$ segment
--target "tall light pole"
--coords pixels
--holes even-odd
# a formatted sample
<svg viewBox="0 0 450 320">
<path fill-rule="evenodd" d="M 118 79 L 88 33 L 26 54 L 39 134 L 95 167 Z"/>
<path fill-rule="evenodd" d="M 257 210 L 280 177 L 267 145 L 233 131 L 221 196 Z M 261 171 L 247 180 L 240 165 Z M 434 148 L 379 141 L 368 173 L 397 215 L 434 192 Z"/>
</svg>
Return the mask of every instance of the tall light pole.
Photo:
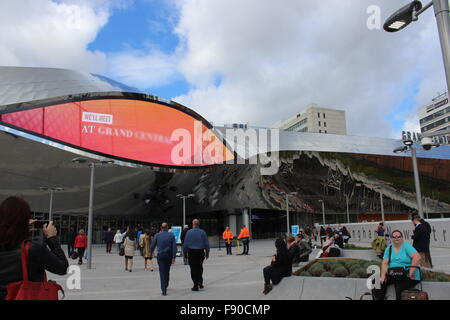
<svg viewBox="0 0 450 320">
<path fill-rule="evenodd" d="M 346 203 L 347 217 L 347 223 L 350 223 L 349 207 L 348 199 L 348 195 L 345 195 L 346 199 Z"/>
<path fill-rule="evenodd" d="M 45 191 L 50 190 L 50 195 L 49 214 L 49 221 L 53 221 L 53 198 L 54 192 L 62 191 L 65 189 L 61 187 L 48 187 L 44 186 L 39 189 Z"/>
<path fill-rule="evenodd" d="M 323 220 L 323 224 L 325 227 L 325 213 L 324 204 L 324 200 L 317 200 L 322 203 L 322 208 Z"/>
<path fill-rule="evenodd" d="M 450 95 L 450 9 L 448 0 L 434 0 L 423 7 L 421 1 L 414 1 L 408 4 L 397 11 L 387 19 L 384 25 L 384 30 L 388 32 L 395 32 L 404 28 L 413 21 L 417 21 L 420 14 L 421 14 L 433 5 L 438 29 L 446 77 L 448 94 Z"/>
<path fill-rule="evenodd" d="M 416 194 L 416 198 L 418 210 L 418 213 L 421 218 L 424 218 L 423 211 L 421 191 L 420 184 L 416 152 L 417 151 L 412 140 L 407 140 L 403 141 L 405 146 L 397 148 L 392 152 L 397 153 L 401 153 L 405 152 L 409 149 L 411 151 L 413 168 L 414 174 L 414 179 Z M 427 151 L 434 147 L 438 147 L 438 144 L 427 144 Z"/>
<path fill-rule="evenodd" d="M 88 163 L 88 165 L 91 169 L 90 176 L 90 185 L 89 202 L 88 225 L 88 262 L 87 269 L 92 269 L 92 249 L 93 229 L 93 225 L 94 219 L 93 215 L 94 197 L 94 189 L 95 169 L 96 163 L 101 164 L 111 164 L 115 162 L 111 160 L 101 161 L 94 162 L 82 157 L 78 157 L 78 158 L 71 159 L 73 163 Z"/>
<path fill-rule="evenodd" d="M 289 192 L 291 193 L 286 193 L 286 207 L 287 223 L 287 231 L 286 235 L 288 236 L 290 235 L 290 231 L 289 229 L 290 225 L 289 218 L 289 195 L 297 195 L 297 192 Z"/>
<path fill-rule="evenodd" d="M 195 194 L 187 194 L 189 195 L 178 194 L 177 197 L 183 199 L 183 228 L 185 224 L 186 226 L 186 206 L 185 202 L 186 198 L 190 198 L 195 196 Z"/>
<path fill-rule="evenodd" d="M 379 186 L 374 188 L 375 190 L 379 190 L 380 200 L 381 211 L 382 217 L 382 222 L 384 226 L 385 223 L 385 219 L 384 208 L 383 199 L 383 195 L 381 191 L 382 187 Z"/>
</svg>

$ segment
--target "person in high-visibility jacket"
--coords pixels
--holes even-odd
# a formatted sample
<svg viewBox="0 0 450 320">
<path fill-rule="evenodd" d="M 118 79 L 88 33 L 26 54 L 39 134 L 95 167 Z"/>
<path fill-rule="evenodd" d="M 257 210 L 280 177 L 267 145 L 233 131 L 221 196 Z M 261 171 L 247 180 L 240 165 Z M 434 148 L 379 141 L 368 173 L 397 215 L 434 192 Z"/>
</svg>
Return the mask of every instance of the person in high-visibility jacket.
<svg viewBox="0 0 450 320">
<path fill-rule="evenodd" d="M 232 246 L 231 241 L 234 237 L 234 236 L 232 232 L 228 226 L 227 226 L 225 231 L 224 231 L 222 236 L 225 241 L 226 241 L 226 245 L 227 255 L 232 255 Z"/>
<path fill-rule="evenodd" d="M 249 244 L 250 232 L 248 228 L 244 225 L 242 228 L 238 237 L 239 240 L 242 240 L 243 244 L 243 255 L 248 255 L 249 248 Z"/>
</svg>

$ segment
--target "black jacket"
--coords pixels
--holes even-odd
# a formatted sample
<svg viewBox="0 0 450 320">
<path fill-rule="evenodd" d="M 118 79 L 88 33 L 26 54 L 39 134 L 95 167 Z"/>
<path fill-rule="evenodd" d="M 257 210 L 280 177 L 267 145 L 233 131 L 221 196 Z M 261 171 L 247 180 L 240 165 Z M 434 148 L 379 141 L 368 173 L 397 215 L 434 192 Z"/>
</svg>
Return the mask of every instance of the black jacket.
<svg viewBox="0 0 450 320">
<path fill-rule="evenodd" d="M 46 244 L 38 240 L 33 240 L 33 241 L 29 248 L 28 265 L 29 270 L 28 273 L 29 281 L 36 282 L 43 282 L 45 270 L 58 275 L 66 275 L 69 264 L 65 255 L 60 246 L 59 240 L 57 237 L 53 237 L 45 240 Z M 17 248 L 10 250 L 5 250 L 0 248 L 0 300 L 4 300 L 7 294 L 6 287 L 9 283 L 15 282 L 23 280 L 22 272 L 21 253 L 21 248 L 19 245 Z"/>
<path fill-rule="evenodd" d="M 115 234 L 113 231 L 105 231 L 104 234 L 104 239 L 102 239 L 106 242 L 113 242 L 113 241 Z"/>
<path fill-rule="evenodd" d="M 427 227 L 424 223 L 420 223 L 422 224 L 417 225 L 415 229 L 414 228 L 414 233 L 412 237 L 413 241 L 413 247 L 419 252 L 429 252 L 430 238 L 430 232 Z"/>
<path fill-rule="evenodd" d="M 309 261 L 309 255 L 311 254 L 312 250 L 312 249 L 308 242 L 307 242 L 303 240 L 297 244 L 299 248 L 299 261 L 302 262 Z"/>
<path fill-rule="evenodd" d="M 276 257 L 276 261 L 271 263 L 272 268 L 273 268 L 271 276 L 272 283 L 276 285 L 277 284 L 281 281 L 283 277 L 287 277 L 291 276 L 292 272 L 292 262 L 291 257 L 287 248 L 283 250 L 277 251 Z"/>
<path fill-rule="evenodd" d="M 295 243 L 288 249 L 291 257 L 292 263 L 298 263 L 300 260 L 300 250 L 299 246 Z"/>
</svg>

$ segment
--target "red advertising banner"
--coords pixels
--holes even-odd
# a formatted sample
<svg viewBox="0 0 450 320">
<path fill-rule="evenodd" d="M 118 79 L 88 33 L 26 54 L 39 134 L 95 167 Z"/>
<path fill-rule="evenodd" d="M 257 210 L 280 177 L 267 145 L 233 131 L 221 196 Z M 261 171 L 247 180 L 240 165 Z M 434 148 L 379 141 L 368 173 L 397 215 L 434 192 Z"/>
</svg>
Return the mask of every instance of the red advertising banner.
<svg viewBox="0 0 450 320">
<path fill-rule="evenodd" d="M 2 114 L 0 120 L 5 125 L 9 125 L 70 146 L 104 155 L 140 163 L 180 167 L 199 167 L 223 163 L 234 159 L 234 155 L 214 133 L 200 121 L 187 113 L 167 105 L 149 101 L 122 99 L 103 99 L 67 103 L 42 107 L 34 109 Z"/>
</svg>

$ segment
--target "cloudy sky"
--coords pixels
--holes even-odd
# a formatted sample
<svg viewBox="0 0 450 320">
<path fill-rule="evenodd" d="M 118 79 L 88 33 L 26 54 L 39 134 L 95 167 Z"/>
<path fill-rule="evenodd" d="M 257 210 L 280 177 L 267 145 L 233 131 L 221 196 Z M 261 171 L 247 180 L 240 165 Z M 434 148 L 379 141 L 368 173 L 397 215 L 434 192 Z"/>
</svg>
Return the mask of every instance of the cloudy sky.
<svg viewBox="0 0 450 320">
<path fill-rule="evenodd" d="M 375 26 L 408 1 L 374 0 L 335 0 L 317 1 L 295 0 L 25 0 L 0 0 L 0 65 L 15 66 L 59 67 L 98 73 L 170 100 L 176 101 L 193 109 L 214 123 L 247 123 L 258 126 L 268 126 L 277 120 L 287 118 L 297 113 L 310 103 L 346 111 L 348 134 L 400 138 L 401 130 L 419 130 L 417 114 L 420 107 L 430 102 L 438 93 L 446 92 L 446 85 L 436 24 L 432 8 L 419 17 L 419 21 L 398 33 L 390 34 L 380 29 L 369 29 L 368 24 Z M 380 8 L 379 16 L 371 9 Z"/>
</svg>

